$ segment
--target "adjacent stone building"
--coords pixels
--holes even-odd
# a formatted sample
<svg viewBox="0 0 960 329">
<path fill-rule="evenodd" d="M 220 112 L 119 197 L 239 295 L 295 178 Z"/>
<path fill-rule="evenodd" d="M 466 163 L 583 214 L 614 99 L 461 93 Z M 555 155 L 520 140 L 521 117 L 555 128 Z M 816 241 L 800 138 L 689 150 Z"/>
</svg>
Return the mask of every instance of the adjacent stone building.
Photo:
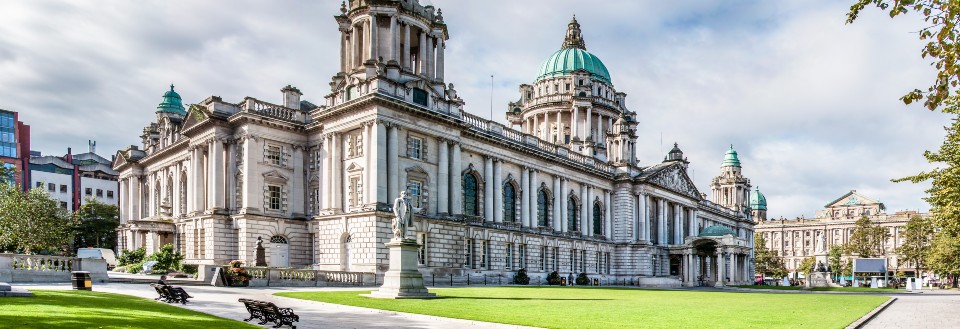
<svg viewBox="0 0 960 329">
<path fill-rule="evenodd" d="M 753 217 L 758 220 L 756 231 L 762 234 L 768 248 L 775 251 L 782 256 L 791 277 L 798 278 L 803 276 L 798 269 L 804 258 L 814 256 L 817 236 L 825 233 L 826 250 L 833 246 L 846 244 L 853 233 L 856 221 L 865 215 L 873 222 L 889 230 L 890 236 L 885 245 L 887 251 L 888 267 L 892 274 L 899 270 L 911 275 L 915 274 L 915 264 L 900 262 L 895 251 L 903 242 L 902 233 L 908 221 L 915 216 L 928 218 L 930 214 L 913 211 L 902 211 L 887 215 L 885 204 L 852 190 L 851 191 L 825 205 L 823 210 L 817 211 L 815 218 L 804 218 L 767 220 L 765 211 L 767 206 L 765 198 L 759 191 L 755 191 L 752 203 L 753 209 L 762 209 L 762 215 Z"/>
<path fill-rule="evenodd" d="M 300 90 L 288 85 L 277 104 L 250 97 L 228 101 L 212 95 L 188 111 L 171 85 L 156 111 L 156 121 L 144 129 L 140 145 L 118 151 L 114 166 L 120 173 L 122 225 L 118 233 L 122 250 L 145 246 L 150 251 L 171 242 L 193 263 L 222 264 L 234 259 L 252 262 L 257 238 L 264 238 L 269 265 L 381 273 L 386 270 L 392 201 L 404 189 L 417 212 L 412 230 L 421 246 L 420 259 L 423 273 L 512 273 L 524 267 L 536 278 L 553 271 L 617 278 L 640 278 L 641 284 L 662 286 L 693 285 L 701 276 L 706 284 L 751 283 L 753 222 L 746 195 L 751 183 L 743 177 L 736 153 L 731 148 L 710 193 L 724 195 L 711 201 L 697 189 L 687 174 L 688 161 L 676 144 L 661 163 L 636 158 L 637 123 L 645 114 L 627 109 L 626 94 L 615 88 L 610 73 L 598 57 L 587 51 L 578 21 L 570 21 L 560 49 L 548 57 L 531 83 L 519 86 L 519 99 L 506 107 L 508 126 L 468 114 L 453 85 L 444 79 L 445 45 L 450 37 L 441 11 L 413 0 L 347 1 L 335 18 L 340 31 L 340 66 L 318 106 L 305 100 Z"/>
</svg>

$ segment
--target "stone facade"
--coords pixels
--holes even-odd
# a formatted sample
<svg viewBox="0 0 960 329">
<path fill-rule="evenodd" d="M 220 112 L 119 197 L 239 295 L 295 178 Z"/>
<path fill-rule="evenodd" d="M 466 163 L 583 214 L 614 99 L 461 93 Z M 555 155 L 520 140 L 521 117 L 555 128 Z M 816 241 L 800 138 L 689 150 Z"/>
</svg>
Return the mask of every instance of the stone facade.
<svg viewBox="0 0 960 329">
<path fill-rule="evenodd" d="M 860 194 L 853 190 L 824 206 L 823 210 L 817 211 L 815 218 L 780 219 L 768 220 L 759 217 L 755 227 L 757 232 L 763 234 L 767 247 L 782 256 L 791 277 L 803 277 L 798 268 L 804 258 L 815 256 L 818 234 L 825 234 L 825 250 L 829 251 L 832 246 L 846 244 L 851 237 L 857 220 L 865 216 L 875 223 L 889 230 L 890 236 L 885 246 L 887 252 L 888 268 L 892 273 L 901 270 L 908 274 L 915 273 L 915 265 L 899 261 L 895 249 L 903 243 L 901 236 L 908 221 L 915 216 L 929 218 L 930 214 L 913 211 L 903 211 L 888 215 L 883 203 Z"/>
<path fill-rule="evenodd" d="M 420 270 L 425 274 L 498 273 L 508 275 L 527 267 L 531 276 L 542 277 L 551 271 L 635 278 L 648 285 L 692 285 L 701 275 L 706 283 L 752 282 L 752 222 L 743 199 L 725 206 L 707 200 L 687 175 L 687 160 L 676 145 L 661 163 L 642 166 L 635 153 L 637 122 L 643 114 L 626 109 L 625 94 L 614 89 L 605 67 L 586 50 L 576 19 L 570 22 L 562 49 L 545 63 L 535 84 L 520 86 L 521 100 L 507 105 L 508 126 L 468 114 L 453 85 L 444 81 L 444 46 L 449 37 L 441 11 L 412 0 L 349 1 L 335 18 L 340 28 L 340 72 L 334 75 L 321 106 L 303 100 L 299 89 L 289 86 L 282 89 L 282 101 L 275 104 L 248 97 L 234 104 L 212 96 L 186 112 L 171 88 L 158 110 L 156 122 L 145 128 L 142 148 L 133 146 L 119 152 L 114 166 L 121 174 L 122 239 L 126 249 L 172 242 L 194 263 L 221 264 L 236 258 L 252 263 L 256 237 L 264 237 L 269 265 L 382 273 L 387 269 L 392 200 L 405 189 L 416 212 L 411 232 L 421 245 Z M 592 65 L 563 64 L 557 57 L 563 55 L 592 57 Z"/>
</svg>

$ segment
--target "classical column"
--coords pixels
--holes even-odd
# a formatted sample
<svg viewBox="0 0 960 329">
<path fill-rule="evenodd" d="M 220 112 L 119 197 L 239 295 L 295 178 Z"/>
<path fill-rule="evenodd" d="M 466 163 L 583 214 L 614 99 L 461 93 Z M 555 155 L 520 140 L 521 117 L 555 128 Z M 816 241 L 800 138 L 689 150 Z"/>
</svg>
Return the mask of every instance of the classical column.
<svg viewBox="0 0 960 329">
<path fill-rule="evenodd" d="M 588 220 L 589 214 L 587 205 L 589 201 L 588 188 L 587 186 L 581 183 L 580 186 L 580 204 L 579 225 L 576 229 L 580 231 L 581 236 L 584 236 L 588 234 L 588 230 L 584 230 L 585 224 Z"/>
<path fill-rule="evenodd" d="M 587 186 L 586 189 L 587 193 L 587 197 L 586 201 L 583 206 L 586 213 L 586 217 L 582 221 L 585 225 L 585 230 L 582 230 L 586 236 L 594 236 L 595 234 L 593 228 L 594 225 L 597 225 L 594 222 L 593 206 L 594 202 L 594 188 L 591 186 Z"/>
<path fill-rule="evenodd" d="M 610 191 L 606 190 L 604 192 L 604 205 L 605 207 L 603 220 L 604 220 L 603 230 L 603 234 L 609 239 L 613 238 L 612 212 L 612 208 Z"/>
<path fill-rule="evenodd" d="M 435 76 L 438 81 L 444 81 L 444 61 L 445 43 L 442 35 L 437 37 L 436 52 L 436 72 Z"/>
<path fill-rule="evenodd" d="M 369 23 L 370 27 L 370 55 L 369 59 L 377 60 L 379 56 L 379 33 L 378 28 L 377 17 L 375 14 L 371 14 Z"/>
<path fill-rule="evenodd" d="M 603 142 L 605 141 L 605 136 L 604 127 L 603 122 L 604 124 L 603 115 L 600 113 L 598 113 L 597 124 L 598 122 L 598 131 L 597 133 L 598 137 L 598 141 L 602 143 Z"/>
<path fill-rule="evenodd" d="M 562 197 L 561 196 L 561 185 L 559 177 L 556 175 L 552 175 L 552 183 L 551 188 L 553 192 L 552 195 L 553 199 L 551 204 L 553 208 L 552 211 L 554 216 L 551 216 L 552 222 L 548 224 L 556 231 L 562 231 L 563 226 L 561 220 L 562 217 L 560 207 Z"/>
<path fill-rule="evenodd" d="M 438 178 L 437 179 L 438 184 L 437 199 L 438 208 L 437 213 L 446 214 L 450 214 L 449 193 L 450 192 L 449 185 L 450 178 L 449 171 L 449 148 L 448 143 L 445 139 L 441 139 L 438 144 L 439 148 Z"/>
<path fill-rule="evenodd" d="M 390 180 L 387 193 L 387 201 L 398 196 L 401 190 L 406 190 L 400 186 L 399 171 L 399 136 L 398 132 L 399 128 L 396 124 L 391 124 L 388 128 L 388 134 L 387 143 L 388 141 L 387 157 L 388 179 Z"/>
<path fill-rule="evenodd" d="M 539 117 L 538 115 L 534 114 L 533 116 L 532 114 L 533 120 L 533 124 L 531 134 L 537 136 L 535 137 L 540 138 L 542 137 L 540 132 Z"/>
<path fill-rule="evenodd" d="M 502 223 L 504 217 L 503 208 L 504 210 L 502 169 L 502 159 L 495 159 L 493 163 L 494 169 L 493 183 L 494 191 L 494 208 L 493 206 L 494 220 L 497 223 Z"/>
<path fill-rule="evenodd" d="M 435 72 L 434 67 L 435 48 L 433 42 L 433 36 L 428 35 L 426 39 L 427 44 L 426 47 L 427 55 L 425 59 L 426 61 L 426 75 L 429 80 L 433 80 Z"/>
<path fill-rule="evenodd" d="M 579 108 L 575 106 L 571 108 L 572 116 L 572 121 L 571 119 L 572 127 L 572 133 L 575 137 L 579 137 L 582 141 L 582 133 L 580 132 L 580 128 L 581 126 L 578 121 L 579 121 Z"/>
<path fill-rule="evenodd" d="M 134 175 L 129 177 L 129 187 L 128 191 L 129 207 L 129 214 L 128 216 L 129 220 L 137 220 L 141 218 L 140 205 L 142 202 L 140 199 L 142 196 L 140 189 L 141 184 L 138 176 Z"/>
<path fill-rule="evenodd" d="M 640 203 L 640 212 L 642 229 L 641 234 L 641 239 L 649 242 L 651 241 L 650 230 L 650 220 L 648 208 L 648 196 L 642 193 L 639 195 Z"/>
<path fill-rule="evenodd" d="M 426 45 L 426 33 L 421 30 L 419 37 L 419 52 L 417 70 L 417 74 L 425 75 L 427 50 Z"/>
<path fill-rule="evenodd" d="M 558 144 L 563 144 L 563 134 L 561 121 L 562 113 L 559 109 L 557 112 L 556 110 L 556 121 L 555 125 L 556 129 L 556 139 L 555 143 Z"/>
<path fill-rule="evenodd" d="M 540 227 L 539 218 L 539 199 L 538 201 L 539 195 L 538 171 L 533 169 L 529 169 L 530 193 L 528 206 L 529 212 L 530 227 Z M 551 223 L 547 222 L 544 226 L 551 226 Z M 550 212 L 549 208 L 544 211 Z"/>
<path fill-rule="evenodd" d="M 490 156 L 485 156 L 484 165 L 484 217 L 484 222 L 490 222 L 494 221 L 494 181 L 493 158 Z"/>
<path fill-rule="evenodd" d="M 292 190 L 289 194 L 292 205 L 290 208 L 293 214 L 298 215 L 306 215 L 304 198 L 306 194 L 305 181 L 305 176 L 303 163 L 304 155 L 304 147 L 299 145 L 294 145 L 293 148 L 292 160 L 293 174 Z M 231 161 L 231 163 L 235 163 L 235 161 Z"/>
<path fill-rule="evenodd" d="M 356 25 L 351 25 L 351 29 L 350 31 L 351 35 L 349 44 L 350 48 L 348 52 L 347 51 L 349 57 L 348 64 L 347 73 L 359 66 L 358 59 L 360 56 L 359 48 L 360 46 L 360 28 Z"/>
<path fill-rule="evenodd" d="M 322 138 L 323 142 L 322 163 L 323 161 L 322 170 L 320 175 L 321 197 L 321 205 L 320 209 L 325 210 L 333 208 L 332 188 L 333 172 L 333 153 L 332 148 L 333 144 L 331 135 L 329 133 Z"/>
<path fill-rule="evenodd" d="M 399 61 L 397 54 L 398 49 L 397 42 L 398 42 L 397 37 L 397 15 L 391 15 L 390 18 L 390 55 L 389 59 L 392 60 Z"/>
<path fill-rule="evenodd" d="M 451 212 L 456 215 L 462 214 L 462 195 L 463 197 L 462 183 L 461 150 L 459 142 L 453 142 L 453 147 L 451 165 L 451 176 L 450 174 L 451 182 Z"/>
<path fill-rule="evenodd" d="M 341 59 L 341 66 L 340 68 L 341 72 L 346 72 L 349 65 L 349 46 L 348 42 L 347 31 L 341 31 L 341 53 L 340 51 Z"/>
<path fill-rule="evenodd" d="M 585 138 L 589 140 L 592 143 L 594 140 L 592 132 L 592 123 L 593 119 L 592 112 L 592 107 L 587 107 L 586 109 L 586 113 L 585 120 L 586 118 L 585 129 Z"/>
<path fill-rule="evenodd" d="M 331 135 L 332 164 L 331 169 L 332 174 L 331 187 L 332 192 L 331 195 L 333 202 L 332 204 L 333 208 L 339 211 L 343 211 L 347 209 L 346 207 L 347 201 L 343 196 L 342 192 L 344 187 L 343 173 L 342 166 L 343 144 L 340 133 L 336 132 Z"/>
<path fill-rule="evenodd" d="M 373 136 L 369 143 L 371 147 L 375 147 L 376 164 L 375 168 L 370 168 L 375 172 L 376 178 L 376 186 L 371 188 L 376 188 L 376 202 L 382 202 L 389 203 L 391 200 L 389 196 L 388 183 L 388 151 L 388 137 L 387 128 L 384 123 L 378 119 L 373 124 Z"/>
<path fill-rule="evenodd" d="M 530 209 L 531 211 L 530 202 L 531 196 L 535 193 L 530 183 L 528 169 L 526 166 L 521 166 L 521 200 L 520 204 L 521 210 L 521 223 L 522 227 L 531 227 L 530 218 Z"/>
<path fill-rule="evenodd" d="M 211 143 L 210 150 L 210 163 L 208 167 L 210 173 L 211 181 L 209 188 L 211 199 L 208 208 L 215 209 L 224 209 L 224 180 L 225 172 L 223 154 L 223 145 L 221 141 L 215 138 Z"/>
<path fill-rule="evenodd" d="M 694 209 L 692 210 L 691 221 L 691 228 L 692 236 L 698 236 L 700 232 L 699 230 L 698 219 L 697 220 L 698 214 L 698 210 Z"/>
<path fill-rule="evenodd" d="M 726 260 L 725 257 L 724 250 L 718 248 L 716 252 L 717 258 L 716 256 L 717 262 L 717 276 L 716 280 L 717 280 L 716 286 L 723 286 L 725 283 L 724 278 L 726 277 L 725 268 L 725 264 Z"/>
<path fill-rule="evenodd" d="M 403 30 L 404 30 L 403 52 L 402 56 L 403 60 L 403 64 L 402 64 L 404 68 L 412 71 L 411 61 L 410 54 L 411 30 L 411 25 L 405 22 Z"/>
<path fill-rule="evenodd" d="M 666 233 L 666 202 L 662 199 L 657 199 L 658 205 L 658 245 L 666 245 L 668 239 Z"/>
<path fill-rule="evenodd" d="M 674 209 L 674 232 L 670 232 L 673 234 L 675 243 L 676 245 L 682 244 L 682 225 L 681 218 L 682 218 L 681 214 L 682 208 L 679 204 L 675 204 Z"/>
<path fill-rule="evenodd" d="M 570 230 L 567 211 L 568 210 L 567 205 L 569 201 L 569 196 L 567 195 L 568 179 L 560 177 L 559 180 L 559 187 L 557 200 L 556 204 L 560 214 L 559 219 L 561 230 L 559 231 L 565 232 L 569 232 Z"/>
<path fill-rule="evenodd" d="M 380 184 L 377 179 L 377 172 L 381 170 L 377 166 L 378 159 L 375 155 L 377 150 L 376 133 L 376 124 L 374 120 L 361 125 L 363 134 L 362 140 L 362 144 L 364 148 L 365 166 L 363 187 L 365 204 L 376 204 L 378 187 Z"/>
</svg>

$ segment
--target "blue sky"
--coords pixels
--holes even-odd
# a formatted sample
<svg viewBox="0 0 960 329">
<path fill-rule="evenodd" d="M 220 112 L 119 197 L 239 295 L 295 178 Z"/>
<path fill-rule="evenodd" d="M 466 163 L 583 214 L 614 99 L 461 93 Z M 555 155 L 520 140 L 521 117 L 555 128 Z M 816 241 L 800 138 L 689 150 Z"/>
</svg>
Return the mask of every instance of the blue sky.
<svg viewBox="0 0 960 329">
<path fill-rule="evenodd" d="M 519 99 L 518 84 L 532 82 L 542 61 L 559 47 L 572 13 L 581 21 L 587 49 L 605 61 L 617 89 L 628 94 L 627 106 L 640 114 L 638 155 L 645 166 L 659 162 L 675 141 L 691 161 L 691 173 L 701 192 L 707 190 L 730 143 L 740 152 L 744 174 L 767 195 L 771 217 L 810 216 L 828 202 L 853 189 L 887 204 L 889 211 L 929 208 L 921 199 L 928 185 L 894 184 L 888 180 L 931 168 L 921 157 L 922 151 L 939 147 L 949 116 L 898 102 L 905 91 L 928 86 L 935 73 L 919 56 L 921 44 L 914 33 L 922 24 L 918 17 L 891 19 L 879 10 L 867 11 L 855 25 L 843 24 L 850 3 L 842 1 L 572 1 L 472 1 L 432 0 L 442 10 L 451 35 L 447 45 L 446 76 L 466 102 L 468 111 L 488 118 L 490 106 L 490 74 L 494 74 L 494 118 L 502 121 L 507 102 Z M 154 119 L 155 107 L 171 82 L 189 104 L 215 94 L 233 102 L 248 96 L 280 102 L 280 88 L 290 83 L 304 91 L 305 98 L 319 103 L 338 67 L 338 31 L 332 16 L 339 13 L 339 1 L 278 0 L 274 1 L 36 1 L 0 1 L 0 98 L 0 108 L 21 112 L 21 119 L 32 126 L 33 149 L 49 154 L 63 154 L 68 146 L 85 151 L 87 139 L 98 140 L 98 153 L 108 156 L 126 145 L 138 144 L 142 128 Z"/>
</svg>

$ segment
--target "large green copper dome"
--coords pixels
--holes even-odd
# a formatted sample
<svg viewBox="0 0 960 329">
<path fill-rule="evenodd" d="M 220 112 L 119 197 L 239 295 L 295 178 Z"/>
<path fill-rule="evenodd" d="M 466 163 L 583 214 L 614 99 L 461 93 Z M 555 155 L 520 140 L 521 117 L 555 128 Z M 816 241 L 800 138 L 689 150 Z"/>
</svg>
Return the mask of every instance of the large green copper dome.
<svg viewBox="0 0 960 329">
<path fill-rule="evenodd" d="M 170 90 L 164 93 L 163 97 L 163 101 L 157 106 L 157 112 L 163 112 L 179 114 L 185 115 L 186 111 L 182 103 L 182 100 L 180 95 L 174 91 L 174 87 L 171 83 Z"/>
<path fill-rule="evenodd" d="M 566 48 L 558 51 L 551 55 L 541 66 L 537 80 L 557 76 L 567 75 L 577 70 L 583 69 L 589 72 L 591 76 L 604 82 L 611 83 L 611 79 L 608 70 L 598 57 L 583 49 L 575 48 Z"/>
<path fill-rule="evenodd" d="M 767 210 L 767 203 L 764 195 L 760 192 L 758 187 L 753 191 L 751 191 L 750 198 L 750 205 L 751 209 L 756 210 Z"/>
<path fill-rule="evenodd" d="M 737 152 L 734 150 L 732 145 L 731 145 L 729 150 L 726 152 L 724 160 L 722 164 L 722 166 L 731 166 L 740 167 L 741 165 Z"/>
<path fill-rule="evenodd" d="M 568 29 L 561 49 L 555 52 L 543 62 L 536 80 L 538 81 L 542 79 L 558 76 L 568 75 L 577 70 L 584 70 L 590 73 L 593 78 L 598 79 L 607 83 L 612 83 L 608 70 L 599 58 L 586 50 L 585 43 L 580 32 L 580 26 L 574 17 L 568 25 Z"/>
</svg>

